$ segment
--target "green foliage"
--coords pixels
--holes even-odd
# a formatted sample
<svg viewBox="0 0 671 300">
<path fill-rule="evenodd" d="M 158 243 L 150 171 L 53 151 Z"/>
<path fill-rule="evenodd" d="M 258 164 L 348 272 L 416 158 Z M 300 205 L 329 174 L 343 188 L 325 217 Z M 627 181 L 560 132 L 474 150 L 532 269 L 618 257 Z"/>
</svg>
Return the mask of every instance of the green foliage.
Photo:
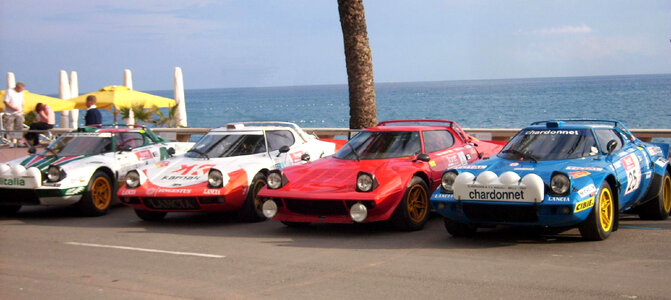
<svg viewBox="0 0 671 300">
<path fill-rule="evenodd" d="M 151 108 L 145 108 L 141 105 L 134 105 L 130 108 L 121 108 L 119 112 L 122 118 L 126 119 L 129 117 L 129 113 L 132 109 L 136 123 L 149 124 L 153 124 L 158 127 L 177 127 L 176 120 L 175 115 L 176 117 L 177 107 L 169 107 L 166 115 L 159 107 L 155 106 Z"/>
</svg>

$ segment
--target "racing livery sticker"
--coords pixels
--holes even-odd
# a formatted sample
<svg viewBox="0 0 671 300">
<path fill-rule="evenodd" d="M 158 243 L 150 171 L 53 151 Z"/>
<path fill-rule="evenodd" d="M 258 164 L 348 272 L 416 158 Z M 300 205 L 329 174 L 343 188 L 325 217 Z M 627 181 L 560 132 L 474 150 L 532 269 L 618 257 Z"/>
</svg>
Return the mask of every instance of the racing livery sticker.
<svg viewBox="0 0 671 300">
<path fill-rule="evenodd" d="M 134 153 L 136 155 L 138 160 L 142 161 L 151 159 L 154 157 L 150 150 L 142 150 Z"/>
<path fill-rule="evenodd" d="M 579 190 L 578 193 L 581 198 L 583 198 L 589 195 L 591 195 L 597 191 L 596 186 L 595 188 L 594 184 L 591 184 Z"/>
<path fill-rule="evenodd" d="M 586 167 L 572 166 L 568 166 L 564 169 L 568 170 L 577 171 L 601 171 L 604 169 L 597 167 Z"/>
<path fill-rule="evenodd" d="M 574 172 L 572 172 L 568 173 L 573 177 L 571 178 L 575 179 L 586 176 L 590 175 L 592 173 L 585 171 L 578 171 Z"/>
<path fill-rule="evenodd" d="M 574 212 L 575 213 L 585 210 L 594 206 L 594 197 L 589 198 L 589 199 L 576 203 L 575 207 Z"/>
<path fill-rule="evenodd" d="M 636 155 L 632 153 L 632 154 L 626 156 L 620 159 L 623 166 L 627 175 L 627 186 L 624 194 L 626 195 L 636 190 L 639 186 L 641 182 L 641 167 L 638 159 Z"/>
</svg>

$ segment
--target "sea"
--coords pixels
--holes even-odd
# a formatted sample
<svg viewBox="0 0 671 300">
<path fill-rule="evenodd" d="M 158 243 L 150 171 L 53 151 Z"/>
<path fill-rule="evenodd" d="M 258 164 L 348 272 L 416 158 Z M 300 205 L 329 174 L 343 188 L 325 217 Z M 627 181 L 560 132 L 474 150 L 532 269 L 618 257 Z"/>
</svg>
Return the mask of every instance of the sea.
<svg viewBox="0 0 671 300">
<path fill-rule="evenodd" d="M 613 119 L 621 121 L 629 128 L 671 128 L 671 74 L 635 75 L 545 78 L 379 83 L 375 84 L 378 121 L 397 119 L 443 119 L 456 121 L 464 128 L 520 128 L 532 122 L 550 119 L 579 118 L 590 119 Z M 197 89 L 186 89 L 185 94 L 189 127 L 218 127 L 230 122 L 251 121 L 285 121 L 297 123 L 302 127 L 344 128 L 349 126 L 349 101 L 347 84 L 338 85 Z M 149 91 L 149 93 L 172 98 L 173 90 Z M 107 120 L 111 120 L 111 115 L 106 115 Z"/>
</svg>

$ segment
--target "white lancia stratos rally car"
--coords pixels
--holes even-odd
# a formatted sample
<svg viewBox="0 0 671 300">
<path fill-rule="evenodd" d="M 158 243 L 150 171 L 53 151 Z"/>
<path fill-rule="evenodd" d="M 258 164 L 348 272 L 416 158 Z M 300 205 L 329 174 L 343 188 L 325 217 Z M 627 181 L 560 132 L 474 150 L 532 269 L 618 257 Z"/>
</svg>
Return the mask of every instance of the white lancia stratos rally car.
<svg viewBox="0 0 671 300">
<path fill-rule="evenodd" d="M 103 215 L 116 200 L 116 188 L 120 185 L 116 182 L 125 180 L 125 174 L 130 170 L 168 158 L 177 152 L 182 154 L 191 147 L 194 143 L 167 142 L 147 128 L 138 126 L 123 129 L 116 126 L 84 127 L 63 135 L 39 153 L 0 164 L 0 214 L 14 214 L 24 205 L 64 206 L 76 204 L 84 215 L 89 216 Z"/>
<path fill-rule="evenodd" d="M 126 184 L 120 188 L 118 194 L 121 203 L 133 207 L 139 218 L 149 221 L 162 220 L 168 212 L 216 212 L 237 211 L 240 218 L 245 221 L 260 221 L 265 219 L 261 209 L 262 204 L 256 196 L 258 192 L 266 183 L 266 178 L 270 170 L 303 163 L 333 154 L 346 141 L 342 140 L 321 140 L 305 132 L 295 124 L 283 122 L 246 122 L 228 124 L 224 127 L 213 129 L 196 143 L 184 156 L 176 157 L 139 169 L 129 171 L 126 176 Z"/>
</svg>

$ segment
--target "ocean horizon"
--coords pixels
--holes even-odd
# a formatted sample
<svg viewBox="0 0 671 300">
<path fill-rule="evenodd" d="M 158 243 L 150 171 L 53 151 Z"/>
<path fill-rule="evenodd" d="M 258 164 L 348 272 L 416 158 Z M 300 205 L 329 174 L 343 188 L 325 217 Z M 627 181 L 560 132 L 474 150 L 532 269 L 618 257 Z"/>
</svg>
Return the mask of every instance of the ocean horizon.
<svg viewBox="0 0 671 300">
<path fill-rule="evenodd" d="M 589 76 L 536 78 L 376 83 L 376 101 L 379 121 L 395 119 L 444 119 L 456 121 L 464 128 L 519 128 L 538 120 L 569 118 L 614 119 L 621 121 L 629 128 L 671 128 L 671 113 L 666 109 L 671 101 L 671 74 L 648 74 L 642 75 Z M 220 127 L 230 122 L 255 121 L 286 121 L 296 123 L 303 127 L 332 127 L 341 128 L 349 126 L 349 103 L 348 88 L 346 84 L 292 86 L 191 89 L 185 89 L 188 127 Z M 174 96 L 174 90 L 156 90 L 146 92 L 170 98 Z M 103 120 L 112 122 L 112 113 L 104 112 Z"/>
</svg>

